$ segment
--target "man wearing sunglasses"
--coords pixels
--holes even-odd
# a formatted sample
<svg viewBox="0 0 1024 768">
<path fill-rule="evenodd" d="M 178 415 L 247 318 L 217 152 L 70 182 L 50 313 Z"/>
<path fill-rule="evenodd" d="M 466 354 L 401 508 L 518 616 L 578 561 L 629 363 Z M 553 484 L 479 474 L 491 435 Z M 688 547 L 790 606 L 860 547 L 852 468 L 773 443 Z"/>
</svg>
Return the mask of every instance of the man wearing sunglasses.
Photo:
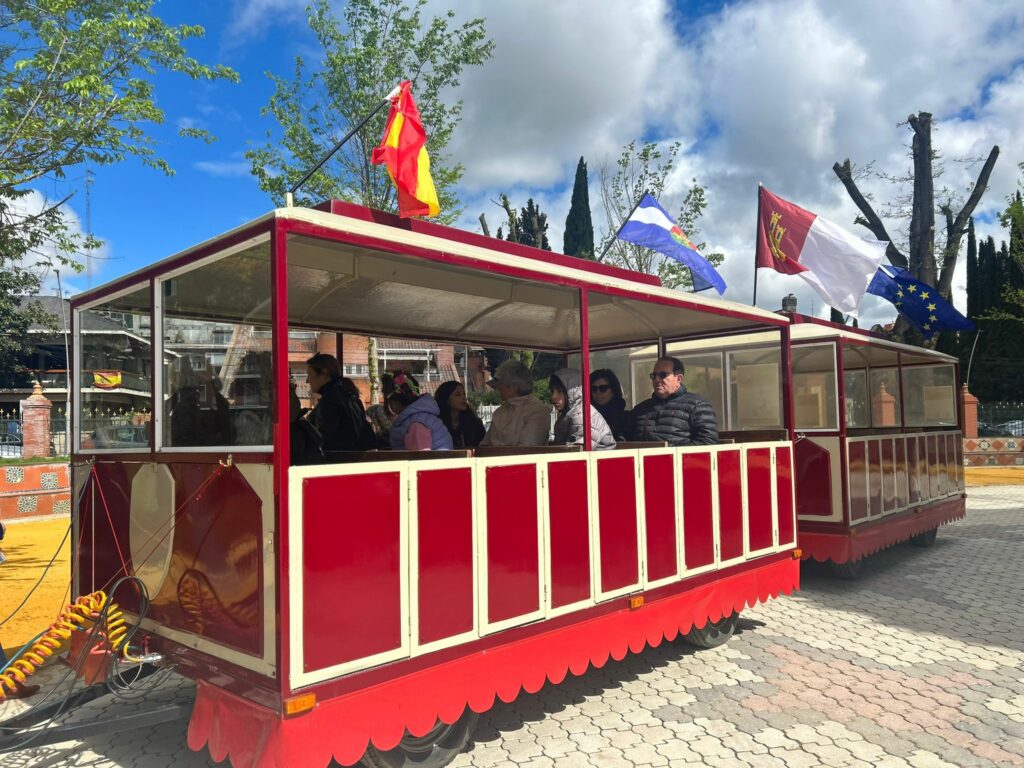
<svg viewBox="0 0 1024 768">
<path fill-rule="evenodd" d="M 657 360 L 650 376 L 653 384 L 653 397 L 639 404 L 633 411 L 634 427 L 632 437 L 634 441 L 665 441 L 671 446 L 702 445 L 716 444 L 718 440 L 716 416 L 710 402 L 704 398 L 688 391 L 684 384 L 684 364 L 676 357 L 662 357 Z"/>
</svg>

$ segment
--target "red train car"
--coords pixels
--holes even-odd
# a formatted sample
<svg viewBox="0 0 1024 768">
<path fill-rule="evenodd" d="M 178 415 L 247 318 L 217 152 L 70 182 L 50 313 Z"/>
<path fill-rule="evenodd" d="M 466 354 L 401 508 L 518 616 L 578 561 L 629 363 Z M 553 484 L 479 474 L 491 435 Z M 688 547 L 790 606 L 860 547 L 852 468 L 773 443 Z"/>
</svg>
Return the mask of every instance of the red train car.
<svg viewBox="0 0 1024 768">
<path fill-rule="evenodd" d="M 789 373 L 784 370 L 786 361 L 770 333 L 742 333 L 715 339 L 680 340 L 668 345 L 668 350 L 685 362 L 688 385 L 710 399 L 719 413 L 722 437 L 743 440 L 792 438 L 794 446 L 799 544 L 803 557 L 829 563 L 838 577 L 858 578 L 866 556 L 907 539 L 919 546 L 931 546 L 941 525 L 965 516 L 962 438 L 957 397 L 959 372 L 957 359 L 935 351 L 892 342 L 875 334 L 791 313 L 791 317 Z M 634 352 L 629 376 L 637 397 L 643 391 L 644 372 L 657 355 L 654 346 Z M 793 416 L 790 430 L 785 429 L 784 387 L 791 375 Z"/>
<path fill-rule="evenodd" d="M 238 767 L 351 765 L 445 764 L 466 743 L 477 713 L 516 696 L 679 636 L 710 646 L 730 636 L 739 610 L 798 586 L 789 357 L 790 320 L 773 313 L 664 289 L 651 277 L 333 202 L 318 209 L 285 208 L 74 300 L 74 581 L 79 594 L 103 588 L 123 573 L 134 573 L 147 585 L 149 604 L 120 600 L 145 633 L 145 645 L 199 683 L 188 743 Z M 290 352 L 298 364 L 315 349 L 314 332 L 353 333 L 554 352 L 583 370 L 630 363 L 638 348 L 664 349 L 674 338 L 756 332 L 774 349 L 780 432 L 737 434 L 720 445 L 687 447 L 626 443 L 606 452 L 562 446 L 430 452 L 373 451 L 332 456 L 329 464 L 290 465 Z M 125 346 L 123 334 L 84 333 L 99 316 L 123 324 L 137 343 Z M 97 390 L 82 371 L 120 371 L 117 386 Z M 746 381 L 767 374 L 765 369 L 737 361 Z M 758 408 L 737 390 L 730 401 L 747 412 Z M 132 427 L 133 440 L 120 442 L 110 424 Z"/>
</svg>

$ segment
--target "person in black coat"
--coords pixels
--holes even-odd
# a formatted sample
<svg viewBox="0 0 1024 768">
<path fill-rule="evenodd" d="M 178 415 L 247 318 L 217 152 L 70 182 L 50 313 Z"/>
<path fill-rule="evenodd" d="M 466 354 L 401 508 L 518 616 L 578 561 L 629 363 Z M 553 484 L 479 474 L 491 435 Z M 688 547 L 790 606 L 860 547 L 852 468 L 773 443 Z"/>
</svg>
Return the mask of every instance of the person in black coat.
<svg viewBox="0 0 1024 768">
<path fill-rule="evenodd" d="M 309 419 L 323 438 L 323 452 L 364 450 L 373 447 L 375 440 L 361 402 L 343 382 L 340 367 L 336 358 L 331 355 L 320 353 L 307 360 L 307 382 L 312 390 L 320 396 Z"/>
<path fill-rule="evenodd" d="M 451 435 L 454 449 L 476 448 L 485 436 L 485 429 L 481 419 L 473 411 L 469 405 L 463 384 L 457 381 L 448 381 L 440 385 L 434 395 L 440 412 L 440 418 Z"/>
<path fill-rule="evenodd" d="M 632 439 L 638 441 L 666 441 L 670 446 L 711 445 L 718 442 L 717 420 L 712 406 L 705 398 L 687 391 L 684 385 L 684 365 L 679 359 L 672 357 L 658 358 L 651 376 L 654 389 L 653 396 L 636 407 L 632 413 L 634 423 Z"/>
<path fill-rule="evenodd" d="M 591 403 L 602 416 L 610 428 L 616 441 L 628 441 L 632 431 L 632 419 L 631 414 L 626 408 L 626 402 L 624 398 L 621 385 L 615 373 L 609 368 L 595 370 L 590 376 Z"/>
</svg>

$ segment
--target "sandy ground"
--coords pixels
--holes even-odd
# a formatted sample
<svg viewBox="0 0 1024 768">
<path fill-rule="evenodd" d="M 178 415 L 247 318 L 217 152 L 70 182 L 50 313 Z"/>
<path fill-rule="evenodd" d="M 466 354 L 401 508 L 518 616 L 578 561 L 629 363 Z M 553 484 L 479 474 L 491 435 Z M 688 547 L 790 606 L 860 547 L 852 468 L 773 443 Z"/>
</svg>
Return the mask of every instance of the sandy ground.
<svg viewBox="0 0 1024 768">
<path fill-rule="evenodd" d="M 965 481 L 967 486 L 1014 485 L 1024 485 L 1024 466 L 1014 466 L 1010 467 L 965 467 Z"/>
<path fill-rule="evenodd" d="M 8 523 L 6 537 L 0 545 L 8 561 L 0 566 L 0 623 L 0 642 L 6 650 L 15 650 L 48 627 L 69 600 L 70 564 L 70 537 L 61 545 L 59 554 L 40 585 L 13 618 L 7 618 L 31 590 L 54 554 L 70 525 L 70 517 L 20 523 Z"/>
</svg>

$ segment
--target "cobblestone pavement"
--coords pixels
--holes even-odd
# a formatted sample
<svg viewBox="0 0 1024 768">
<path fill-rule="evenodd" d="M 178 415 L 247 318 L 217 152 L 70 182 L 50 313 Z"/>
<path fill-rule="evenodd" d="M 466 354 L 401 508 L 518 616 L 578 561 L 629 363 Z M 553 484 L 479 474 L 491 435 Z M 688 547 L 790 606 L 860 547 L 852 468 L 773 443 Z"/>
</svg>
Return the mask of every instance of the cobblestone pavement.
<svg viewBox="0 0 1024 768">
<path fill-rule="evenodd" d="M 795 766 L 1024 766 L 1024 578 L 1024 486 L 971 489 L 968 519 L 944 528 L 930 551 L 902 545 L 871 558 L 860 582 L 834 581 L 822 566 L 805 565 L 801 594 L 744 612 L 737 635 L 723 648 L 697 652 L 680 643 L 668 643 L 505 705 L 501 704 L 481 718 L 473 744 L 453 765 L 492 768 L 519 766 Z M 55 766 L 129 766 L 140 768 L 214 765 L 207 756 L 187 750 L 182 723 L 0 756 L 4 768 Z M 192 690 L 187 682 L 172 677 L 158 689 L 161 700 L 187 700 Z M 94 704 L 77 715 L 87 718 L 103 707 L 130 706 L 117 701 Z"/>
</svg>

